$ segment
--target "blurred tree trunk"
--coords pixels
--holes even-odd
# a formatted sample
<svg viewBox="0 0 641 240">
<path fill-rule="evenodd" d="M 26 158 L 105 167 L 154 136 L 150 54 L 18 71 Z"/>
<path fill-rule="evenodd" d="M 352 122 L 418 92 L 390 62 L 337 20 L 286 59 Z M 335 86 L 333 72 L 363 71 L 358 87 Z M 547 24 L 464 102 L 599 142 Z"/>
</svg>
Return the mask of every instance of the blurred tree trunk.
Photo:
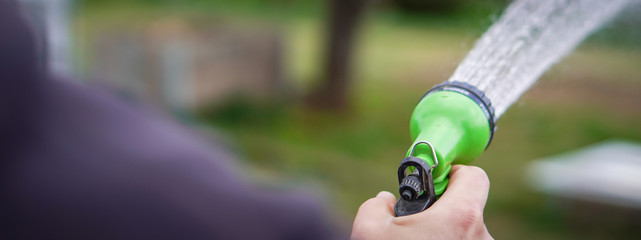
<svg viewBox="0 0 641 240">
<path fill-rule="evenodd" d="M 348 109 L 349 89 L 352 76 L 351 77 L 352 60 L 354 49 L 354 44 L 359 24 L 364 16 L 365 11 L 370 0 L 328 0 L 329 5 L 328 38 L 326 43 L 324 64 L 323 71 L 324 75 L 323 80 L 320 85 L 308 98 L 308 102 L 312 107 L 338 111 Z"/>
</svg>

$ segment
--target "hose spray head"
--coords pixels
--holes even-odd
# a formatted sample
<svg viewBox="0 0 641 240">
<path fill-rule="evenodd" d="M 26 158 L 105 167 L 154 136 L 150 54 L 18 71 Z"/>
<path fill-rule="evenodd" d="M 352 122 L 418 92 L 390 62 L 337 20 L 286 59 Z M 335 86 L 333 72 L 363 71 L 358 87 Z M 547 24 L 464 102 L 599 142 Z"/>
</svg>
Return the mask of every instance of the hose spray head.
<svg viewBox="0 0 641 240">
<path fill-rule="evenodd" d="M 482 91 L 469 84 L 455 81 L 450 81 L 435 86 L 424 95 L 415 108 L 410 121 L 410 131 L 413 143 L 398 169 L 399 192 L 401 196 L 395 206 L 395 213 L 398 217 L 420 212 L 430 207 L 445 190 L 449 181 L 448 176 L 452 164 L 467 164 L 477 158 L 488 146 L 493 136 L 495 129 L 495 121 L 494 110 L 489 100 Z"/>
</svg>

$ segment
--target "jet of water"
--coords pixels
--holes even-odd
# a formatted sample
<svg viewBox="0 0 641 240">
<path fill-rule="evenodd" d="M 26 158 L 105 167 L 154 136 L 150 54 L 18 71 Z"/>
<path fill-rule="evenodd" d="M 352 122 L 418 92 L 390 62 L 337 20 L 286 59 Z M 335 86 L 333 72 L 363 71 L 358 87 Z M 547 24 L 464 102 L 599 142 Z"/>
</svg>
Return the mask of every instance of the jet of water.
<svg viewBox="0 0 641 240">
<path fill-rule="evenodd" d="M 587 36 L 616 15 L 626 6 L 635 0 L 515 0 L 505 11 L 500 19 L 480 38 L 471 51 L 457 68 L 450 80 L 466 82 L 475 86 L 484 92 L 491 102 L 495 109 L 496 120 L 551 66 L 572 50 Z"/>
</svg>

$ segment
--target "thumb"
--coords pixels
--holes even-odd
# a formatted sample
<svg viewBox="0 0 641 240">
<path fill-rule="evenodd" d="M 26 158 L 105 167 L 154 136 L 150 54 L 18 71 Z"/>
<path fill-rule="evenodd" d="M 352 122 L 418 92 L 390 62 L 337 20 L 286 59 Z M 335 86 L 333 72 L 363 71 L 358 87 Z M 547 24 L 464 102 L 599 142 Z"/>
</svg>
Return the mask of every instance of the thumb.
<svg viewBox="0 0 641 240">
<path fill-rule="evenodd" d="M 462 206 L 471 207 L 482 212 L 487 200 L 490 184 L 487 174 L 479 167 L 459 165 L 454 165 L 452 169 L 448 188 L 439 200 L 436 202 L 434 207 L 449 209 Z"/>
<path fill-rule="evenodd" d="M 396 201 L 396 197 L 392 193 L 385 191 L 381 191 L 377 196 L 368 200 L 361 205 L 356 216 L 355 223 L 361 220 L 365 221 L 367 220 L 371 221 L 372 220 L 383 220 L 387 218 L 394 218 L 394 205 Z"/>
</svg>

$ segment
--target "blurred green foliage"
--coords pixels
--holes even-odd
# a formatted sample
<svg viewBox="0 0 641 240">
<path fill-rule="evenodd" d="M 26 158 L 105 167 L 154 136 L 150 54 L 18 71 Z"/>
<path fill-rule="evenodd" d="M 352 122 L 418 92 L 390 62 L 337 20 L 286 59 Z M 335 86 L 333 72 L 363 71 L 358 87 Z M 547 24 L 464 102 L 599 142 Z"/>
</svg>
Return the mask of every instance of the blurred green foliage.
<svg viewBox="0 0 641 240">
<path fill-rule="evenodd" d="M 93 10 L 106 7 L 134 8 L 138 11 L 146 8 L 157 9 L 169 9 L 173 12 L 177 10 L 188 11 L 199 11 L 215 13 L 251 14 L 255 16 L 283 18 L 298 18 L 302 17 L 323 18 L 326 5 L 326 1 L 322 0 L 77 0 L 81 9 L 86 8 Z M 394 20 L 403 21 L 407 24 L 452 24 L 476 26 L 480 19 L 489 19 L 488 16 L 496 16 L 508 2 L 504 0 L 458 0 L 454 1 L 446 0 L 372 0 L 370 4 L 371 11 L 382 17 Z M 480 21 L 485 25 L 491 21 Z"/>
<path fill-rule="evenodd" d="M 454 10 L 443 15 L 402 11 L 387 2 L 378 5 L 369 18 L 359 39 L 353 97 L 354 107 L 349 113 L 341 115 L 307 109 L 295 96 L 268 102 L 239 97 L 198 115 L 203 122 L 233 137 L 246 164 L 262 177 L 272 179 L 290 179 L 322 185 L 329 201 L 344 218 L 351 219 L 361 203 L 382 190 L 396 191 L 395 170 L 410 144 L 408 124 L 410 114 L 420 96 L 433 85 L 446 80 L 474 42 L 500 13 L 505 4 L 501 1 L 465 1 Z M 486 170 L 492 185 L 485 215 L 489 231 L 498 239 L 607 239 L 619 237 L 627 232 L 600 226 L 574 226 L 566 214 L 561 203 L 533 191 L 524 179 L 528 163 L 535 159 L 571 150 L 611 138 L 619 138 L 641 141 L 641 67 L 641 51 L 637 44 L 627 48 L 597 42 L 580 47 L 578 51 L 553 68 L 518 102 L 499 121 L 496 136 L 486 153 L 474 162 Z M 199 16 L 218 21 L 270 22 L 285 29 L 287 78 L 294 93 L 307 92 L 319 75 L 324 15 L 323 0 L 285 0 L 275 1 L 241 0 L 226 1 L 184 0 L 87 0 L 80 2 L 77 23 L 83 29 L 81 39 L 90 39 L 93 30 L 124 23 L 149 21 L 161 17 Z"/>
</svg>

